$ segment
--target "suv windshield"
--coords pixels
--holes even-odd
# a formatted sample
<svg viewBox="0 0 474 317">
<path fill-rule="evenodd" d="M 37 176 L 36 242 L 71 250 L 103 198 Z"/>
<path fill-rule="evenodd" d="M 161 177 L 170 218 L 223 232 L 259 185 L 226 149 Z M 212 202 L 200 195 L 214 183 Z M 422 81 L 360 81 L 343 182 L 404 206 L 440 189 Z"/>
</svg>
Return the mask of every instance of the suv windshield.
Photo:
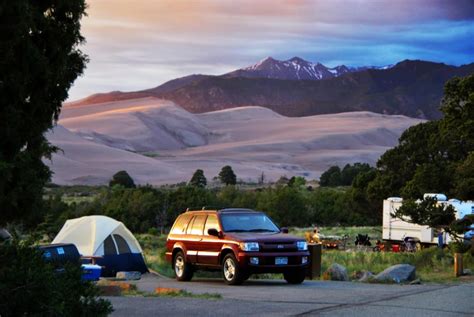
<svg viewBox="0 0 474 317">
<path fill-rule="evenodd" d="M 275 232 L 275 233 L 280 231 L 276 225 L 263 213 L 241 213 L 237 214 L 221 214 L 221 223 L 223 227 L 223 232 Z"/>
</svg>

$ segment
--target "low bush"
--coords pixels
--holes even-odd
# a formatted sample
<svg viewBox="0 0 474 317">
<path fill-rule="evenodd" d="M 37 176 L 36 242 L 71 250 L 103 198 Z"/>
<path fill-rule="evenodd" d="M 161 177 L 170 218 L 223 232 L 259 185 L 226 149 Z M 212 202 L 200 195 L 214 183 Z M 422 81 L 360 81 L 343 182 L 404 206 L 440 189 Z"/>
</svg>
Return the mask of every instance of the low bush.
<svg viewBox="0 0 474 317">
<path fill-rule="evenodd" d="M 108 301 L 98 298 L 98 291 L 93 283 L 81 281 L 82 270 L 79 263 L 66 265 L 62 270 L 51 263 L 45 262 L 40 251 L 28 242 L 13 242 L 9 244 L 0 244 L 0 316 L 24 316 L 28 315 L 41 316 L 106 316 L 112 312 L 112 306 Z"/>
</svg>

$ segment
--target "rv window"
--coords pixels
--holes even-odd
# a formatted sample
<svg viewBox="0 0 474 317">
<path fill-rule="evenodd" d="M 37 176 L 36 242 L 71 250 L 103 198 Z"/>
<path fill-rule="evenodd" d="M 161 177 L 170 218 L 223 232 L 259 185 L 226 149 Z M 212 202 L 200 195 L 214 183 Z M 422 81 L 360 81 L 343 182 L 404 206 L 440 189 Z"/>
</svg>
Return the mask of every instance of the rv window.
<svg viewBox="0 0 474 317">
<path fill-rule="evenodd" d="M 116 255 L 117 253 L 116 247 L 114 241 L 113 241 L 111 236 L 110 235 L 105 239 L 104 244 L 104 254 L 107 255 Z"/>
<path fill-rule="evenodd" d="M 123 237 L 117 234 L 114 234 L 113 236 L 117 245 L 119 253 L 120 254 L 132 253 L 126 241 Z"/>
</svg>

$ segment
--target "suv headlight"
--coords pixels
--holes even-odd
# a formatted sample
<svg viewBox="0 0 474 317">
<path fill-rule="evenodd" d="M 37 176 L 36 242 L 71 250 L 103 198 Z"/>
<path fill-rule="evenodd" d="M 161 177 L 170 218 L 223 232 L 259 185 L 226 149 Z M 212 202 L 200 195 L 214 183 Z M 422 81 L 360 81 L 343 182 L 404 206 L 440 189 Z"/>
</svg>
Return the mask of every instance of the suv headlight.
<svg viewBox="0 0 474 317">
<path fill-rule="evenodd" d="M 258 242 L 243 242 L 239 244 L 241 245 L 240 246 L 241 250 L 246 251 L 259 251 L 259 246 Z"/>
<path fill-rule="evenodd" d="M 305 241 L 297 241 L 297 249 L 300 251 L 307 251 L 308 249 L 307 242 Z"/>
</svg>

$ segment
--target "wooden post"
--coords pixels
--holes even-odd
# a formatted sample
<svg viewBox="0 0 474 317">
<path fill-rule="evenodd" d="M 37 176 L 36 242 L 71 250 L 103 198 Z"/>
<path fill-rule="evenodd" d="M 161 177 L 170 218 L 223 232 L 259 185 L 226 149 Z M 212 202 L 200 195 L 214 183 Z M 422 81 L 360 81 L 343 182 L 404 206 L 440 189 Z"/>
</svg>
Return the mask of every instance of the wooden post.
<svg viewBox="0 0 474 317">
<path fill-rule="evenodd" d="M 463 273 L 463 254 L 461 253 L 454 253 L 454 272 L 456 277 L 458 277 L 462 275 Z"/>
<path fill-rule="evenodd" d="M 310 263 L 308 268 L 307 275 L 308 278 L 311 279 L 319 278 L 321 274 L 322 244 L 308 244 L 308 249 L 310 253 L 310 260 L 309 258 Z"/>
</svg>

